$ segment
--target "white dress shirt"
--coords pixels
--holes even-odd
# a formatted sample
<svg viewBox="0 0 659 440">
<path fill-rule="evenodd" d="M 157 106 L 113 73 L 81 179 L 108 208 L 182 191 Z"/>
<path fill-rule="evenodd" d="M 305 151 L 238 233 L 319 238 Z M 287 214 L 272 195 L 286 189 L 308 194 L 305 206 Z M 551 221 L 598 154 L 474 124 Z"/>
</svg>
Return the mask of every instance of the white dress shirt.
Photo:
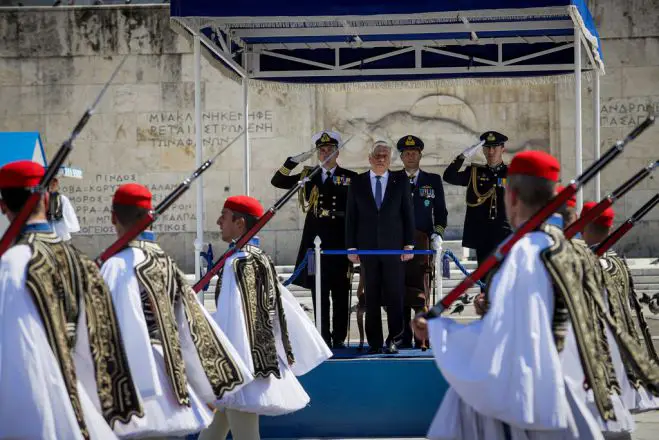
<svg viewBox="0 0 659 440">
<path fill-rule="evenodd" d="M 332 169 L 328 170 L 327 171 L 324 167 L 322 170 L 321 177 L 322 175 L 322 181 L 324 184 L 327 178 L 327 173 L 329 170 L 329 177 L 333 177 L 334 174 L 337 167 L 336 164 Z"/>
<path fill-rule="evenodd" d="M 381 181 L 382 191 L 382 201 L 384 201 L 385 194 L 389 175 L 389 171 L 386 171 L 382 176 L 380 180 Z M 371 170 L 369 172 L 372 191 L 375 200 L 376 187 L 377 178 L 376 180 L 376 174 Z"/>
<path fill-rule="evenodd" d="M 411 171 L 405 170 L 408 179 L 411 179 L 411 176 L 414 175 L 414 179 L 409 181 L 411 184 L 416 185 L 421 171 L 420 169 L 416 169 L 418 170 Z"/>
</svg>

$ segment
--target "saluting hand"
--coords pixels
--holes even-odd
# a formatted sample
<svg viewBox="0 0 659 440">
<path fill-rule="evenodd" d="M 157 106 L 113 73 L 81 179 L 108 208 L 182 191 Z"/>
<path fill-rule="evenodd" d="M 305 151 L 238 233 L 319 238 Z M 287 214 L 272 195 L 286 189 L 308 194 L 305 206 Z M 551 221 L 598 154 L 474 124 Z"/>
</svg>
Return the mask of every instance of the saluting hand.
<svg viewBox="0 0 659 440">
<path fill-rule="evenodd" d="M 293 162 L 298 163 L 304 162 L 306 161 L 312 156 L 313 152 L 314 151 L 310 150 L 299 154 L 290 158 Z"/>
<path fill-rule="evenodd" d="M 486 141 L 482 141 L 472 146 L 463 151 L 463 152 L 460 154 L 466 158 L 473 156 L 484 143 Z"/>
</svg>

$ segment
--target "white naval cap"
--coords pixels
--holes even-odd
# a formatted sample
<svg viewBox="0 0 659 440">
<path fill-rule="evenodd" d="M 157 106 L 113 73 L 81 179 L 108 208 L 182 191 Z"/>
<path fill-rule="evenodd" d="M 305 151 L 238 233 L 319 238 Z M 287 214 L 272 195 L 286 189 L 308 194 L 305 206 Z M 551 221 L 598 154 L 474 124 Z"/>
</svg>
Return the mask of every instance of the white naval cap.
<svg viewBox="0 0 659 440">
<path fill-rule="evenodd" d="M 325 130 L 317 133 L 313 135 L 312 139 L 312 143 L 318 148 L 325 145 L 333 145 L 338 146 L 341 142 L 341 137 L 339 133 L 332 131 Z"/>
</svg>

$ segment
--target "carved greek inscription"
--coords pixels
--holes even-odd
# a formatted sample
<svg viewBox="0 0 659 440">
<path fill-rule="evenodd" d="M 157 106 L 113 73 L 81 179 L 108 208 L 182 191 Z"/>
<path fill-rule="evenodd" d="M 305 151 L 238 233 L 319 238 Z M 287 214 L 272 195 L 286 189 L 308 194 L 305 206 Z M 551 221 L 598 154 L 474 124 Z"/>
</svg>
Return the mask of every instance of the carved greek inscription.
<svg viewBox="0 0 659 440">
<path fill-rule="evenodd" d="M 111 208 L 112 198 L 117 188 L 125 183 L 138 182 L 146 186 L 153 195 L 153 205 L 156 206 L 180 184 L 180 176 L 174 175 L 160 175 L 143 178 L 136 174 L 95 174 L 77 184 L 61 185 L 61 191 L 69 198 L 75 209 L 78 217 L 81 229 L 79 234 L 88 235 L 112 235 L 116 233 L 112 222 L 112 213 Z M 155 221 L 151 229 L 158 233 L 192 232 L 195 230 L 196 216 L 192 193 L 188 193 L 183 196 Z"/>
</svg>

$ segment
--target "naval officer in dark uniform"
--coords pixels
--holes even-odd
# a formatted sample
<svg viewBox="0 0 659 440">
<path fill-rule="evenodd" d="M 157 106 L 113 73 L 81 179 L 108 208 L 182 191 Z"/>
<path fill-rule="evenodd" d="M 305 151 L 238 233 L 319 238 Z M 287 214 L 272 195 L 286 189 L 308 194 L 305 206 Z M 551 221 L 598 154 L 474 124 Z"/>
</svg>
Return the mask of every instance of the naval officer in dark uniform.
<svg viewBox="0 0 659 440">
<path fill-rule="evenodd" d="M 507 137 L 495 131 L 487 131 L 480 136 L 481 143 L 467 149 L 462 153 L 448 166 L 443 176 L 446 183 L 467 187 L 466 198 L 467 209 L 465 218 L 462 243 L 464 247 L 475 249 L 479 266 L 495 248 L 513 231 L 507 220 L 504 203 L 504 189 L 507 173 L 507 165 L 503 163 L 502 157 Z M 475 154 L 481 145 L 487 161 L 487 165 L 470 164 L 463 171 L 459 171 L 465 160 Z"/>
<path fill-rule="evenodd" d="M 306 183 L 299 193 L 300 204 L 306 215 L 302 237 L 296 262 L 296 268 L 301 264 L 309 249 L 313 249 L 315 236 L 321 237 L 321 249 L 345 249 L 345 212 L 348 188 L 356 173 L 337 165 L 338 152 L 325 166 L 323 170 Z M 344 255 L 331 256 L 322 256 L 321 273 L 321 334 L 329 346 L 335 348 L 344 348 L 347 335 L 349 312 L 349 290 L 351 279 L 351 263 Z M 288 158 L 284 164 L 271 179 L 272 186 L 283 189 L 290 189 L 309 174 L 315 168 L 305 166 L 301 173 L 291 175 L 291 171 L 300 163 L 310 158 L 314 151 L 310 151 Z M 341 139 L 339 134 L 331 131 L 322 131 L 312 137 L 320 163 L 332 154 L 339 146 Z M 315 308 L 315 276 L 309 276 L 305 268 L 292 282 L 297 285 L 311 290 Z M 330 295 L 333 307 L 332 328 L 330 332 Z"/>
<path fill-rule="evenodd" d="M 447 221 L 447 211 L 441 175 L 420 170 L 420 162 L 424 145 L 421 139 L 412 135 L 402 136 L 396 145 L 404 166 L 403 172 L 410 182 L 414 210 L 415 228 L 415 250 L 426 250 L 431 247 L 436 250 L 440 250 Z M 429 255 L 415 255 L 413 259 L 407 262 L 405 276 L 406 293 L 403 313 L 404 321 L 404 332 L 400 348 L 412 348 L 412 332 L 410 324 L 412 308 L 415 313 L 427 311 L 430 287 L 430 274 L 433 269 Z M 415 338 L 414 342 L 416 348 L 427 349 L 427 341 L 422 341 Z"/>
</svg>

